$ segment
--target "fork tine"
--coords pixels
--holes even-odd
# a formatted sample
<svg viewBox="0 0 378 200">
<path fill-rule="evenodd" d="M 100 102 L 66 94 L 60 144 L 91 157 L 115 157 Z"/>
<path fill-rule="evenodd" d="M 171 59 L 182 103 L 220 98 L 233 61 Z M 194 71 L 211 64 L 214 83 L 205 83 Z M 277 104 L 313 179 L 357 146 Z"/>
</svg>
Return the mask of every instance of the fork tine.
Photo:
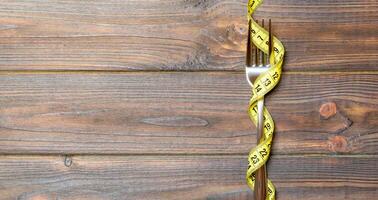
<svg viewBox="0 0 378 200">
<path fill-rule="evenodd" d="M 270 64 L 270 56 L 272 53 L 272 48 L 273 48 L 272 46 L 273 40 L 271 26 L 271 19 L 269 19 L 269 26 L 268 24 L 269 28 L 269 35 L 268 42 L 269 48 L 267 56 L 267 64 Z"/>
<path fill-rule="evenodd" d="M 270 49 L 270 21 L 271 23 L 270 18 L 268 24 L 266 28 L 268 32 L 268 36 L 267 43 L 266 43 L 268 46 L 268 51 L 266 55 L 265 60 L 266 65 L 270 64 L 269 63 Z"/>
<path fill-rule="evenodd" d="M 246 54 L 246 66 L 249 67 L 253 64 L 251 62 L 252 53 L 251 38 L 251 20 L 249 20 L 248 29 L 247 39 Z"/>
<path fill-rule="evenodd" d="M 260 60 L 261 62 L 260 57 L 260 49 L 256 46 L 254 44 L 255 55 L 254 53 L 255 57 L 255 65 L 258 66 L 260 65 Z M 259 22 L 260 21 L 256 20 L 256 23 L 259 24 Z"/>
<path fill-rule="evenodd" d="M 253 56 L 252 61 L 253 59 L 253 66 L 257 66 L 258 62 L 258 53 L 259 49 L 252 43 L 253 52 Z M 258 20 L 256 20 L 256 23 L 258 23 Z"/>
<path fill-rule="evenodd" d="M 256 50 L 256 58 L 257 62 L 256 63 L 257 66 L 262 67 L 264 63 L 264 52 L 260 50 L 257 46 L 255 46 Z M 256 23 L 259 24 L 259 23 L 256 19 Z M 264 23 L 264 19 L 263 18 L 262 23 Z"/>
<path fill-rule="evenodd" d="M 252 34 L 252 20 L 250 20 L 249 25 L 250 38 L 249 39 L 250 51 L 251 49 L 249 57 L 251 61 L 251 66 L 253 66 L 254 62 L 254 46 L 252 38 L 253 37 Z"/>
<path fill-rule="evenodd" d="M 265 58 L 266 60 L 265 56 L 266 57 L 264 52 L 260 50 L 260 56 L 259 54 L 260 60 L 260 66 L 264 66 L 265 64 Z M 264 23 L 264 19 L 262 19 L 261 22 L 261 27 L 264 28 L 265 28 Z"/>
</svg>

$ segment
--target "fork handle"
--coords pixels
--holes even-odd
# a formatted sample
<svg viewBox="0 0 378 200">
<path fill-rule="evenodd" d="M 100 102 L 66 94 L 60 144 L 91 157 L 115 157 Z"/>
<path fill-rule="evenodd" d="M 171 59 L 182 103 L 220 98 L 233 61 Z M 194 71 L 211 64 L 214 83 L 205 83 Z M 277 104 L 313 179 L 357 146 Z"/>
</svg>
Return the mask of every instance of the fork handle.
<svg viewBox="0 0 378 200">
<path fill-rule="evenodd" d="M 266 198 L 266 167 L 267 166 L 263 165 L 256 171 L 254 194 L 255 200 L 265 200 Z M 262 97 L 257 103 L 258 120 L 257 121 L 257 143 L 264 140 L 265 138 L 263 134 L 264 119 L 263 114 L 264 102 L 264 98 Z"/>
</svg>

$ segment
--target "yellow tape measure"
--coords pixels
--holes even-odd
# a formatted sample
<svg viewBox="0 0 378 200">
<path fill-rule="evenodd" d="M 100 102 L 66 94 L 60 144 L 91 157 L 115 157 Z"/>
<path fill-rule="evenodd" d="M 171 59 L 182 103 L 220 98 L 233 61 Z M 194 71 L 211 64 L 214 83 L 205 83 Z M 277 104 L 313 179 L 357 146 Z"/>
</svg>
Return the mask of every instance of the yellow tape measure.
<svg viewBox="0 0 378 200">
<path fill-rule="evenodd" d="M 270 62 L 271 66 L 269 70 L 259 76 L 253 84 L 253 90 L 252 88 L 253 95 L 250 100 L 248 112 L 251 120 L 257 126 L 257 100 L 261 98 L 275 87 L 280 80 L 283 61 L 285 51 L 281 42 L 275 37 L 273 37 L 273 52 L 271 52 Z M 271 151 L 271 146 L 274 129 L 274 121 L 266 108 L 264 106 L 263 116 L 264 114 L 264 136 L 265 140 L 260 143 L 250 151 L 248 158 L 249 164 L 246 175 L 247 184 L 253 191 L 255 180 L 255 173 L 257 169 L 264 165 L 267 161 Z M 251 37 L 252 42 L 261 50 L 267 54 L 269 50 L 268 40 L 269 36 L 267 31 L 256 23 L 252 18 L 252 14 L 263 1 L 264 0 L 249 0 L 248 5 L 248 20 L 251 20 L 252 24 Z M 267 195 L 266 199 L 273 200 L 275 199 L 275 187 L 269 179 L 267 182 Z"/>
</svg>

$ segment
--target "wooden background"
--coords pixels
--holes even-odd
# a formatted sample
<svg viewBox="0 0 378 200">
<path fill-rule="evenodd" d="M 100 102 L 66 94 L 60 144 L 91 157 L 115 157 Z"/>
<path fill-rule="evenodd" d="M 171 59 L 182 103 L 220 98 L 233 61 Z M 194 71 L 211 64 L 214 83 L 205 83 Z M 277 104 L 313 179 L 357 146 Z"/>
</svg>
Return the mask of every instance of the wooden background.
<svg viewBox="0 0 378 200">
<path fill-rule="evenodd" d="M 244 179 L 249 149 L 255 145 L 255 132 L 246 112 L 250 91 L 243 74 L 244 52 L 246 40 L 246 0 L 38 0 L 0 0 L 0 200 L 55 200 L 190 199 L 227 200 L 252 199 L 252 193 L 247 187 Z M 295 199 L 317 200 L 322 199 L 376 199 L 378 195 L 378 38 L 378 4 L 376 0 L 266 0 L 255 14 L 255 19 L 272 18 L 275 35 L 281 39 L 287 50 L 282 82 L 265 100 L 277 125 L 272 154 L 268 166 L 269 176 L 276 185 L 278 199 L 290 200 Z"/>
</svg>

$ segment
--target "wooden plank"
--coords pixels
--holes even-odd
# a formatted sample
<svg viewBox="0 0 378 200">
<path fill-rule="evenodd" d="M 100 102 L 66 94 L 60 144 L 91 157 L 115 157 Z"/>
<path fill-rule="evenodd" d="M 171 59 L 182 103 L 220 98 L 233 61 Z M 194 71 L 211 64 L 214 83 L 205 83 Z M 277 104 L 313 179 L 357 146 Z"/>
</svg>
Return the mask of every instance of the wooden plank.
<svg viewBox="0 0 378 200">
<path fill-rule="evenodd" d="M 0 200 L 7 200 L 15 199 L 24 200 L 51 199 L 71 200 L 94 199 L 108 200 L 113 199 L 217 199 L 227 200 L 236 199 L 240 200 L 252 198 L 252 194 L 247 187 L 244 179 L 246 165 L 245 156 L 73 156 L 71 165 L 65 166 L 63 157 L 55 156 L 0 156 Z M 306 199 L 311 200 L 326 199 L 345 200 L 374 199 L 378 194 L 378 175 L 377 166 L 378 160 L 377 156 L 357 157 L 345 157 L 339 156 L 333 157 L 273 156 L 268 166 L 269 175 L 276 185 L 279 199 Z"/>
<path fill-rule="evenodd" d="M 7 154 L 61 153 L 70 154 L 246 154 L 255 143 L 254 127 L 247 116 L 247 108 L 250 92 L 243 73 L 217 72 L 188 72 L 144 73 L 4 73 L 0 75 L 0 153 Z M 378 120 L 378 73 L 284 73 L 281 83 L 266 99 L 266 104 L 276 122 L 276 130 L 272 154 L 299 154 L 311 153 L 332 154 L 336 153 L 351 154 L 378 154 L 377 140 Z"/>
<path fill-rule="evenodd" d="M 243 70 L 246 29 L 246 0 L 224 0 L 210 1 L 188 0 L 122 1 L 118 0 L 98 1 L 87 0 L 79 1 L 63 1 L 51 0 L 42 2 L 38 0 L 7 1 L 2 1 L 0 8 L 0 70 L 174 70 Z M 378 28 L 377 2 L 369 0 L 350 0 L 340 1 L 328 0 L 318 1 L 282 0 L 280 1 L 265 1 L 263 5 L 255 14 L 256 19 L 269 18 L 273 20 L 274 32 L 283 42 L 288 52 L 285 65 L 286 71 L 305 70 L 377 70 L 378 54 L 377 49 L 378 41 L 376 35 Z"/>
</svg>

